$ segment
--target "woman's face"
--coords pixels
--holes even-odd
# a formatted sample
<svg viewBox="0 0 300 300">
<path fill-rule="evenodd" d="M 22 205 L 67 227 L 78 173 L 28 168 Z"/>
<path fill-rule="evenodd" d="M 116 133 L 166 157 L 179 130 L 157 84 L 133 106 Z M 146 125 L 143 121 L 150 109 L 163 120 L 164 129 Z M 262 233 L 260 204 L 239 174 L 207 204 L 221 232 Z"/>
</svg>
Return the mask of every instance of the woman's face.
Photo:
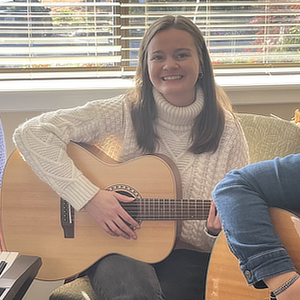
<svg viewBox="0 0 300 300">
<path fill-rule="evenodd" d="M 197 81 L 200 70 L 200 63 L 193 37 L 187 32 L 183 30 L 173 29 L 167 29 L 156 34 L 149 44 L 148 51 L 148 71 L 150 79 L 155 88 L 164 96 L 167 101 L 176 106 L 187 106 L 194 102 L 195 98 L 195 85 Z"/>
</svg>

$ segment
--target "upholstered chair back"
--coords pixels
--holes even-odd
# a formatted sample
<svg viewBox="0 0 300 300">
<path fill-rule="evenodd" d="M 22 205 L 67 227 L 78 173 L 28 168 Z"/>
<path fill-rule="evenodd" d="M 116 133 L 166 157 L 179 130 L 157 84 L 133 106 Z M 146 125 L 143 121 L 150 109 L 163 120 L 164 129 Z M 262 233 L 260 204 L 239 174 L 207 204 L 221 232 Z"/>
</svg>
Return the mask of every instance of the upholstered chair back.
<svg viewBox="0 0 300 300">
<path fill-rule="evenodd" d="M 296 153 L 300 153 L 300 127 L 289 121 L 275 117 L 252 114 L 247 114 L 239 113 L 237 116 L 243 129 L 249 147 L 250 161 L 252 163 L 265 160 L 269 160 L 278 157 L 283 157 L 290 154 Z"/>
</svg>

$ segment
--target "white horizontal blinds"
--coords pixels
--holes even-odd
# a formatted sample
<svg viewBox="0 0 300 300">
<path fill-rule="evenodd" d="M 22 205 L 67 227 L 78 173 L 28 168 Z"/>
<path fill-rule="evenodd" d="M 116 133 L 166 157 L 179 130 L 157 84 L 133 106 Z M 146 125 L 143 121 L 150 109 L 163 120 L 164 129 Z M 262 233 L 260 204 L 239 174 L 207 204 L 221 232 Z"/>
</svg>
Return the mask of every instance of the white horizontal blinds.
<svg viewBox="0 0 300 300">
<path fill-rule="evenodd" d="M 120 35 L 116 33 L 119 26 L 115 20 L 119 17 L 117 10 L 120 4 L 111 0 L 104 1 L 82 0 L 78 1 L 72 0 L 45 0 L 41 2 L 37 0 L 0 0 L 0 66 L 6 68 L 45 68 L 112 67 L 120 65 L 121 54 Z"/>
<path fill-rule="evenodd" d="M 242 63 L 244 67 L 259 65 L 270 66 L 278 63 L 289 64 L 300 64 L 300 5 L 299 0 L 255 0 L 251 1 L 237 0 L 175 0 L 171 1 L 141 0 L 0 0 L 0 73 L 5 71 L 14 72 L 32 70 L 45 72 L 45 70 L 64 71 L 64 78 L 75 71 L 79 73 L 88 69 L 98 76 L 118 77 L 124 75 L 131 76 L 137 63 L 138 51 L 141 40 L 145 31 L 152 22 L 166 14 L 184 15 L 194 21 L 203 33 L 210 51 L 215 68 L 226 66 L 234 68 Z"/>
<path fill-rule="evenodd" d="M 146 28 L 156 19 L 166 14 L 182 14 L 194 21 L 201 30 L 206 40 L 214 66 L 246 64 L 252 65 L 259 64 L 300 63 L 300 5 L 299 0 L 274 0 L 258 0 L 254 1 L 232 0 L 193 0 L 161 2 L 150 0 L 129 0 L 129 3 L 122 3 L 123 11 L 122 19 L 128 19 L 127 24 L 121 27 L 128 35 L 122 34 L 122 40 L 130 40 L 129 47 L 123 49 L 123 53 L 129 52 L 122 57 L 123 64 L 129 64 L 134 67 L 137 62 L 137 52 L 141 38 Z"/>
</svg>

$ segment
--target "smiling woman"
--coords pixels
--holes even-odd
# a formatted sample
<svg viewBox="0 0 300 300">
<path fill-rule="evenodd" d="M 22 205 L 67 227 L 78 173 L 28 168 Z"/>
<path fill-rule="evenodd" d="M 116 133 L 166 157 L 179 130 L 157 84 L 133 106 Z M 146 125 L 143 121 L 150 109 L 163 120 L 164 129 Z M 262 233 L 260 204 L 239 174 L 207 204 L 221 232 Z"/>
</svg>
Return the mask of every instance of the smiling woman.
<svg viewBox="0 0 300 300">
<path fill-rule="evenodd" d="M 187 18 L 180 16 L 164 16 L 153 23 L 146 32 L 141 43 L 134 87 L 127 93 L 111 99 L 92 101 L 83 106 L 43 114 L 24 123 L 14 132 L 14 141 L 27 162 L 41 179 L 47 183 L 77 210 L 86 210 L 87 216 L 95 220 L 95 225 L 106 232 L 109 238 L 122 237 L 120 242 L 135 247 L 139 234 L 142 240 L 143 224 L 138 223 L 131 214 L 124 209 L 121 203 L 133 202 L 132 198 L 92 182 L 73 161 L 66 149 L 70 141 L 94 144 L 116 161 L 129 163 L 131 159 L 147 154 L 157 153 L 171 158 L 178 169 L 181 179 L 181 186 L 184 199 L 208 199 L 207 215 L 204 220 L 189 218 L 179 222 L 179 234 L 174 246 L 175 250 L 164 260 L 159 262 L 143 262 L 121 254 L 107 255 L 96 262 L 80 275 L 87 274 L 95 292 L 100 299 L 201 300 L 205 299 L 204 288 L 208 261 L 213 244 L 222 227 L 214 205 L 210 200 L 213 188 L 225 175 L 229 170 L 239 168 L 248 163 L 248 154 L 246 140 L 226 96 L 215 83 L 210 57 L 201 32 L 195 24 Z M 157 189 L 150 176 L 144 175 L 145 186 L 149 182 L 149 194 L 154 198 L 151 188 Z M 132 168 L 126 175 L 130 179 L 131 172 L 135 173 Z M 178 209 L 183 214 L 184 207 Z"/>
<path fill-rule="evenodd" d="M 154 36 L 148 47 L 148 67 L 150 79 L 153 84 L 162 95 L 171 103 L 177 106 L 186 106 L 192 104 L 195 98 L 195 86 L 202 68 L 193 37 L 184 30 L 170 29 L 158 33 Z"/>
</svg>

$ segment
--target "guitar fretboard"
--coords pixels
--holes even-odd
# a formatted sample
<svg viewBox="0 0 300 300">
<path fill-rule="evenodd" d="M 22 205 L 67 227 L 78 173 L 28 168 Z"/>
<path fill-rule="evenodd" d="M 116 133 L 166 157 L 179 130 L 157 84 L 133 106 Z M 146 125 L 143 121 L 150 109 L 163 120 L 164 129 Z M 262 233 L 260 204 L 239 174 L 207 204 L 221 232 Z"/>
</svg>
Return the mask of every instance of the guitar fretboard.
<svg viewBox="0 0 300 300">
<path fill-rule="evenodd" d="M 130 203 L 120 203 L 123 207 L 133 218 L 141 220 L 202 220 L 207 219 L 211 203 L 211 200 L 200 200 L 182 199 L 178 200 L 174 199 L 138 199 Z"/>
</svg>

